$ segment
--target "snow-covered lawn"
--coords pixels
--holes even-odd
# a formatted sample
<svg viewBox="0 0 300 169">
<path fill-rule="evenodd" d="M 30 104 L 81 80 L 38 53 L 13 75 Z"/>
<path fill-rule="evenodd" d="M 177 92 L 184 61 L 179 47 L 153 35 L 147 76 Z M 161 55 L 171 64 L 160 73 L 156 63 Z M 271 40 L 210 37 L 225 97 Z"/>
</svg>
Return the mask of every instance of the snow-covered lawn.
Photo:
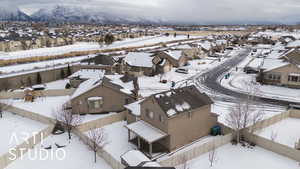
<svg viewBox="0 0 300 169">
<path fill-rule="evenodd" d="M 59 80 L 51 82 L 45 84 L 46 86 L 46 90 L 52 90 L 61 89 L 65 89 L 66 84 L 69 83 L 69 79 L 62 79 L 64 80 Z"/>
<path fill-rule="evenodd" d="M 101 157 L 97 157 L 97 163 L 94 163 L 94 155 L 87 145 L 85 145 L 77 136 L 73 135 L 70 144 L 66 133 L 61 135 L 51 135 L 43 140 L 41 144 L 36 145 L 34 149 L 23 155 L 23 157 L 18 159 L 8 166 L 7 169 L 15 169 L 26 168 L 37 169 L 37 168 L 50 169 L 100 169 L 98 168 L 105 169 L 112 169 Z M 62 146 L 67 146 L 62 148 L 65 152 L 66 155 L 64 159 L 62 151 L 57 151 L 59 155 L 58 156 L 54 156 L 53 160 L 49 157 L 44 160 L 40 159 L 39 156 L 41 154 L 43 158 L 46 153 L 39 153 L 41 149 L 45 150 L 46 149 L 42 148 L 51 146 L 53 148 L 50 150 L 46 150 L 49 154 L 53 151 L 54 153 L 58 149 L 55 144 Z M 37 154 L 34 153 L 37 152 Z"/>
<path fill-rule="evenodd" d="M 9 66 L 0 67 L 0 72 L 4 73 L 21 72 L 19 71 L 31 70 L 37 68 L 52 67 L 56 67 L 54 66 L 65 64 L 79 62 L 84 59 L 90 58 L 96 56 L 94 55 L 88 55 L 84 56 L 74 57 L 62 59 L 58 59 L 46 61 L 34 62 L 35 63 L 20 64 Z"/>
<path fill-rule="evenodd" d="M 5 59 L 3 60 L 22 58 L 38 56 L 50 56 L 63 54 L 73 52 L 90 50 L 109 49 L 115 48 L 130 47 L 138 46 L 149 45 L 162 42 L 166 42 L 170 41 L 186 39 L 188 37 L 178 35 L 177 37 L 171 36 L 166 37 L 166 36 L 141 37 L 140 38 L 130 39 L 126 39 L 122 41 L 118 41 L 108 46 L 101 47 L 98 43 L 95 43 L 81 42 L 71 45 L 63 46 L 59 47 L 43 48 L 29 50 L 5 53 L 1 53 L 0 55 L 0 59 Z M 195 37 L 190 37 L 193 38 Z"/>
<path fill-rule="evenodd" d="M 300 133 L 296 131 L 300 128 L 300 119 L 294 118 L 287 118 L 266 128 L 265 128 L 257 133 L 258 135 L 268 139 L 271 139 L 271 136 L 276 139 L 274 141 L 287 146 L 294 148 L 296 142 L 298 142 L 300 138 Z"/>
<path fill-rule="evenodd" d="M 261 96 L 269 98 L 276 98 L 284 100 L 300 102 L 300 89 L 293 89 L 284 87 L 269 85 L 262 85 L 256 82 L 256 75 L 252 74 L 247 74 L 242 71 L 243 70 L 238 70 L 238 72 L 234 71 L 231 71 L 230 76 L 231 77 L 227 79 L 223 78 L 221 82 L 221 84 L 225 87 L 236 91 L 243 92 L 249 92 L 245 86 L 248 84 L 250 84 L 255 88 L 259 90 L 259 91 L 255 93 L 257 96 Z M 254 82 L 256 83 L 252 83 L 253 82 Z"/>
<path fill-rule="evenodd" d="M 41 97 L 34 100 L 36 101 L 32 102 L 25 102 L 23 99 L 11 100 L 11 104 L 16 107 L 21 109 L 29 111 L 35 113 L 40 114 L 47 117 L 54 118 L 53 113 L 62 106 L 62 105 L 70 100 L 70 96 L 58 96 L 56 97 Z"/>
<path fill-rule="evenodd" d="M 285 157 L 266 150 L 256 146 L 252 149 L 239 146 L 235 146 L 230 144 L 227 144 L 217 149 L 216 150 L 216 154 L 217 160 L 211 168 L 208 160 L 209 156 L 209 152 L 203 155 L 188 162 L 189 169 L 299 169 L 299 164 L 295 161 Z M 178 166 L 178 168 L 182 168 L 182 166 Z"/>
<path fill-rule="evenodd" d="M 113 124 L 103 127 L 105 132 L 106 134 L 107 132 L 107 140 L 108 144 L 104 147 L 105 151 L 106 151 L 113 156 L 116 160 L 121 161 L 120 156 L 126 152 L 130 150 L 136 149 L 136 146 L 128 142 L 128 130 L 124 127 L 126 124 L 125 120 L 121 122 L 113 123 Z M 88 131 L 84 134 L 88 135 Z"/>
<path fill-rule="evenodd" d="M 228 114 L 230 113 L 231 109 L 235 104 L 234 103 L 219 101 L 215 101 L 211 108 L 211 111 L 214 113 L 218 114 L 218 121 L 223 124 L 227 125 L 226 119 Z M 250 107 L 256 111 L 263 111 L 264 113 L 264 119 L 266 119 L 278 114 L 283 113 L 281 112 L 287 111 L 282 107 L 273 106 L 267 105 L 253 105 Z"/>
<path fill-rule="evenodd" d="M 3 114 L 3 118 L 0 118 L 0 131 L 1 135 L 0 144 L 0 155 L 1 155 L 8 152 L 10 148 L 12 148 L 20 144 L 25 141 L 24 137 L 28 137 L 24 134 L 29 134 L 30 136 L 34 136 L 34 132 L 38 132 L 48 127 L 47 126 L 47 125 L 28 119 L 17 115 L 15 115 L 9 112 L 4 112 Z M 17 140 L 13 139 L 16 135 L 17 139 Z"/>
</svg>

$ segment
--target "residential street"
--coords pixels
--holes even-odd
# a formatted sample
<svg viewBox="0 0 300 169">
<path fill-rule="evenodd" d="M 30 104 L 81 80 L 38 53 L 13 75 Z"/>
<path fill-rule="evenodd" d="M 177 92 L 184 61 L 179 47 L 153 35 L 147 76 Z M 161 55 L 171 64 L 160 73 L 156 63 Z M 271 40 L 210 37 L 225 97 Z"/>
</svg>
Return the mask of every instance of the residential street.
<svg viewBox="0 0 300 169">
<path fill-rule="evenodd" d="M 233 91 L 222 86 L 218 81 L 227 72 L 231 69 L 235 67 L 241 62 L 245 59 L 250 52 L 250 48 L 246 49 L 245 49 L 236 56 L 228 60 L 216 67 L 207 72 L 195 77 L 196 83 L 200 88 L 205 88 L 211 91 L 214 98 L 214 99 L 224 101 L 236 102 L 241 99 L 247 97 L 247 94 L 242 93 L 234 91 Z M 288 107 L 289 105 L 298 104 L 300 103 L 294 102 L 293 102 L 281 100 L 270 98 L 259 97 L 255 96 L 254 98 L 258 104 L 270 104 L 272 105 Z"/>
</svg>

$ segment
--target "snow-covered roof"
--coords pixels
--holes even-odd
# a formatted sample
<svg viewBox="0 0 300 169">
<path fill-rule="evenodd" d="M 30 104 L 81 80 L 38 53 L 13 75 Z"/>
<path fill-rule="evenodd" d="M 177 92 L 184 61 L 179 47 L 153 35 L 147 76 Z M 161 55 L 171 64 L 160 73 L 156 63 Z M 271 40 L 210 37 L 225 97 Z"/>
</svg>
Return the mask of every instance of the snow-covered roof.
<svg viewBox="0 0 300 169">
<path fill-rule="evenodd" d="M 79 85 L 79 86 L 75 91 L 71 97 L 71 99 L 73 99 L 95 88 L 101 84 L 102 80 L 102 78 L 94 78 L 87 80 Z"/>
<path fill-rule="evenodd" d="M 287 47 L 293 48 L 294 47 L 299 47 L 300 45 L 300 40 L 295 40 L 297 41 L 289 42 L 287 45 Z"/>
<path fill-rule="evenodd" d="M 123 106 L 126 108 L 130 110 L 132 114 L 137 115 L 135 116 L 140 116 L 141 114 L 141 108 L 140 104 L 144 99 L 137 101 L 130 104 Z"/>
<path fill-rule="evenodd" d="M 130 151 L 129 151 L 122 155 L 121 158 L 130 166 L 137 166 L 141 164 L 143 162 L 145 162 L 152 161 L 141 152 L 137 150 L 132 150 Z"/>
<path fill-rule="evenodd" d="M 124 93 L 128 94 L 132 94 L 132 90 L 134 90 L 134 86 L 132 81 L 126 82 L 124 82 L 120 79 L 124 76 L 122 75 L 106 75 L 105 77 L 109 79 L 111 83 L 115 84 L 122 87 L 120 90 Z"/>
<path fill-rule="evenodd" d="M 206 50 L 210 50 L 212 46 L 211 43 L 212 42 L 207 41 L 203 41 L 205 42 L 201 42 L 197 44 L 202 47 L 202 48 Z"/>
<path fill-rule="evenodd" d="M 141 67 L 152 67 L 153 65 L 152 61 L 153 57 L 150 57 L 154 54 L 142 52 L 132 52 L 128 54 L 127 54 L 124 59 L 124 61 L 128 64 L 132 66 Z"/>
<path fill-rule="evenodd" d="M 175 51 L 170 51 L 166 52 L 164 52 L 173 58 L 173 59 L 178 60 L 179 60 L 182 55 L 182 51 L 178 50 L 173 50 Z"/>
<path fill-rule="evenodd" d="M 99 77 L 103 77 L 103 76 L 105 72 L 104 70 L 94 69 L 82 69 L 74 73 L 70 76 L 68 77 L 71 78 L 80 77 L 82 79 L 89 79 Z"/>
<path fill-rule="evenodd" d="M 156 128 L 150 124 L 144 121 L 140 120 L 140 121 L 135 122 L 126 126 L 128 129 L 136 134 L 141 137 L 149 143 L 152 143 L 167 136 L 167 134 L 159 129 Z"/>
<path fill-rule="evenodd" d="M 291 63 L 287 62 L 285 62 L 281 59 L 264 59 L 264 61 L 261 67 L 263 69 L 266 71 L 269 71 L 280 67 L 285 66 Z"/>
</svg>

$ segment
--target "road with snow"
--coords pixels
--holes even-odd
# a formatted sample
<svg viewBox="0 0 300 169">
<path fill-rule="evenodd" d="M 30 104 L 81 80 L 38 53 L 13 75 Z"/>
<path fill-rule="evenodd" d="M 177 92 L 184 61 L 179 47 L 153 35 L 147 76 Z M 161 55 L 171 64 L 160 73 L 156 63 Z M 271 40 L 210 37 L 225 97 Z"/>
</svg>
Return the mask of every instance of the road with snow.
<svg viewBox="0 0 300 169">
<path fill-rule="evenodd" d="M 210 94 L 211 93 L 215 99 L 223 101 L 237 102 L 242 99 L 248 97 L 248 95 L 244 93 L 242 93 L 228 89 L 222 86 L 218 81 L 228 72 L 233 68 L 235 67 L 247 57 L 251 50 L 248 47 L 247 49 L 243 49 L 238 55 L 231 58 L 226 61 L 218 66 L 205 73 L 199 75 L 195 77 L 195 81 L 198 86 L 203 89 L 210 90 Z M 273 98 L 268 98 L 256 96 L 253 96 L 254 100 L 259 104 L 265 104 L 288 107 L 289 105 L 300 104 L 300 103 L 289 101 L 281 100 Z"/>
</svg>

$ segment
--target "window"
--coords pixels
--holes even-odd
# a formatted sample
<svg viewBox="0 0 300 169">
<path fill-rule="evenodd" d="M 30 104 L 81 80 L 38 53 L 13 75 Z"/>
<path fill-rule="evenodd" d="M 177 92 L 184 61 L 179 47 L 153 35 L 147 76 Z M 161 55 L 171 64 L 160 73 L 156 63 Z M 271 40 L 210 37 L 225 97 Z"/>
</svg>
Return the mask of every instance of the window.
<svg viewBox="0 0 300 169">
<path fill-rule="evenodd" d="M 160 122 L 163 123 L 165 120 L 163 116 L 161 114 L 159 117 Z"/>
<path fill-rule="evenodd" d="M 300 82 L 300 77 L 298 76 L 289 75 L 288 77 L 288 81 L 295 82 Z"/>
<path fill-rule="evenodd" d="M 149 109 L 146 109 L 146 114 L 148 118 L 153 119 L 154 119 L 154 114 L 151 110 L 150 112 Z"/>
<path fill-rule="evenodd" d="M 281 75 L 279 74 L 268 74 L 267 77 L 269 80 L 280 81 L 281 79 Z"/>
<path fill-rule="evenodd" d="M 102 108 L 103 104 L 103 100 L 102 97 L 90 97 L 92 98 L 88 98 L 88 104 L 90 109 L 97 109 Z"/>
</svg>

